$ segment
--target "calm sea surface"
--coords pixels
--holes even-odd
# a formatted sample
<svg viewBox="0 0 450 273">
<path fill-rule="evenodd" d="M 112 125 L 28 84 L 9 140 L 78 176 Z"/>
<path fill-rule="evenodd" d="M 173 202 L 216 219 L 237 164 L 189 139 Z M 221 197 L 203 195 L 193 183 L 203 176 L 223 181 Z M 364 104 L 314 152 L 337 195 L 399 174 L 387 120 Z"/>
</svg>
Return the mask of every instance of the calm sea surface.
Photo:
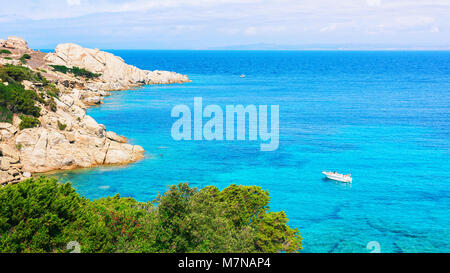
<svg viewBox="0 0 450 273">
<path fill-rule="evenodd" d="M 382 252 L 450 252 L 450 52 L 375 52 L 239 51 L 111 51 L 129 63 L 144 69 L 170 70 L 189 75 L 193 82 L 188 84 L 146 86 L 135 90 L 116 92 L 105 100 L 105 105 L 88 109 L 88 114 L 111 130 L 128 137 L 132 143 L 142 145 L 147 152 L 145 160 L 125 167 L 104 167 L 58 174 L 63 180 L 72 182 L 80 194 L 92 199 L 117 194 L 133 197 L 141 201 L 151 200 L 160 192 L 164 192 L 168 185 L 186 181 L 197 187 L 213 185 L 223 188 L 232 183 L 247 185 L 258 185 L 270 191 L 272 211 L 285 210 L 292 226 L 299 229 L 303 238 L 304 252 L 370 252 L 365 248 L 370 241 L 380 242 Z M 280 148 L 273 152 L 260 152 L 259 141 L 208 141 L 173 141 L 170 134 L 173 121 L 170 114 L 172 107 L 178 104 L 186 104 L 193 107 L 193 97 L 203 97 L 203 105 L 218 104 L 224 108 L 228 104 L 280 105 Z M 353 185 L 346 185 L 323 179 L 321 171 L 325 169 L 353 174 Z"/>
</svg>

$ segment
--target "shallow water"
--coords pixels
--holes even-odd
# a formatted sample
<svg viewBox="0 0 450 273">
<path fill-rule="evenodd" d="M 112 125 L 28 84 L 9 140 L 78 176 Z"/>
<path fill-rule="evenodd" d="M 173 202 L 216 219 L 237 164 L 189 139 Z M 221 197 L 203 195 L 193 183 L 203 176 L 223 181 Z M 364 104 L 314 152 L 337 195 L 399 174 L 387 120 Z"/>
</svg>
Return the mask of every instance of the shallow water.
<svg viewBox="0 0 450 273">
<path fill-rule="evenodd" d="M 213 185 L 223 188 L 232 183 L 247 185 L 259 185 L 271 193 L 271 210 L 285 210 L 292 226 L 300 229 L 305 252 L 370 252 L 366 248 L 368 241 L 380 242 L 381 252 L 450 252 L 450 218 L 449 132 L 450 126 L 450 52 L 363 52 L 227 51 L 112 51 L 127 62 L 144 69 L 173 70 L 187 75 L 194 81 L 187 84 L 148 86 L 135 90 L 116 92 L 105 100 L 105 105 L 88 109 L 88 114 L 111 130 L 128 137 L 132 143 L 143 146 L 147 152 L 145 160 L 125 167 L 104 167 L 58 174 L 64 181 L 72 181 L 78 192 L 89 198 L 98 198 L 118 193 L 144 201 L 151 200 L 160 192 L 164 192 L 168 185 L 186 181 L 197 187 Z M 224 109 L 227 104 L 280 105 L 280 148 L 273 152 L 260 152 L 259 141 L 174 141 L 169 134 L 174 120 L 170 115 L 171 108 L 178 104 L 193 105 L 193 97 L 203 97 L 203 105 L 218 104 Z M 354 183 L 350 185 L 324 180 L 321 173 L 323 169 L 352 173 Z M 240 78 L 239 74 L 246 74 L 246 78 Z"/>
</svg>

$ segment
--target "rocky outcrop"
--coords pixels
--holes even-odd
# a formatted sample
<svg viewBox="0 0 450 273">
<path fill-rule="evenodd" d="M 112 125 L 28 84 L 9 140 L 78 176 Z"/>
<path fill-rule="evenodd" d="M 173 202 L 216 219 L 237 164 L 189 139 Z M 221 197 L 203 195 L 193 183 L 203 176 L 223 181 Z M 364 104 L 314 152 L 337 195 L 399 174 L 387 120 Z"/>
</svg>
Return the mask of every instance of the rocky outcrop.
<svg viewBox="0 0 450 273">
<path fill-rule="evenodd" d="M 156 84 L 179 83 L 190 81 L 187 77 L 173 72 L 141 70 L 124 62 L 121 58 L 97 49 L 86 49 L 73 44 L 64 44 L 57 47 L 54 53 L 47 54 L 29 49 L 26 41 L 18 37 L 11 36 L 6 40 L 0 40 L 0 47 L 11 51 L 7 59 L 0 55 L 0 65 L 7 63 L 18 65 L 22 63 L 19 59 L 25 52 L 32 57 L 25 66 L 39 73 L 56 86 L 60 91 L 59 95 L 52 98 L 54 104 L 52 108 L 39 102 L 35 102 L 41 109 L 39 120 L 41 127 L 19 130 L 20 118 L 15 113 L 12 123 L 0 123 L 0 185 L 16 183 L 29 177 L 34 173 L 90 167 L 107 164 L 127 164 L 142 159 L 145 152 L 141 146 L 129 144 L 126 138 L 106 129 L 104 125 L 100 124 L 94 119 L 86 114 L 86 107 L 102 103 L 103 97 L 110 95 L 109 90 L 116 90 L 125 89 L 142 84 Z M 88 80 L 53 71 L 51 64 L 64 65 L 70 67 L 76 66 L 97 73 L 101 73 L 101 78 Z M 43 87 L 37 83 L 22 81 L 26 89 L 39 90 Z"/>
<path fill-rule="evenodd" d="M 102 51 L 98 49 L 88 49 L 71 43 L 61 44 L 56 47 L 55 52 L 47 55 L 46 60 L 53 64 L 71 67 L 75 66 L 86 69 L 92 72 L 101 74 L 100 78 L 103 82 L 97 87 L 104 90 L 115 90 L 122 89 L 141 84 L 159 84 L 182 83 L 189 81 L 188 77 L 174 72 L 164 71 L 152 71 L 142 70 L 134 66 L 126 64 L 123 59 L 110 53 Z"/>
<path fill-rule="evenodd" d="M 9 36 L 7 40 L 0 40 L 0 46 L 13 49 L 29 49 L 28 46 L 27 42 L 22 38 L 15 36 Z"/>
</svg>

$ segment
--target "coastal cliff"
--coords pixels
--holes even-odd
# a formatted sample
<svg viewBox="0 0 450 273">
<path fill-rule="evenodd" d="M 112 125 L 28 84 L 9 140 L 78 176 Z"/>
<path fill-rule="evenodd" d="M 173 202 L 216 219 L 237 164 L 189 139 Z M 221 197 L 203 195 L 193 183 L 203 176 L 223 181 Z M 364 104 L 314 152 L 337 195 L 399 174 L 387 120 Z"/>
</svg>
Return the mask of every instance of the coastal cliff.
<svg viewBox="0 0 450 273">
<path fill-rule="evenodd" d="M 86 108 L 90 105 L 100 104 L 105 96 L 109 95 L 109 91 L 127 89 L 144 84 L 164 84 L 189 82 L 188 77 L 174 72 L 162 71 L 148 71 L 126 64 L 121 58 L 97 49 L 89 49 L 73 44 L 62 44 L 57 46 L 54 53 L 45 53 L 31 49 L 23 38 L 9 36 L 7 40 L 0 40 L 0 101 L 1 112 L 0 129 L 0 185 L 13 184 L 31 176 L 32 173 L 90 167 L 108 164 L 126 164 L 142 159 L 145 151 L 141 146 L 129 144 L 126 138 L 106 129 L 104 125 L 98 123 L 91 117 L 86 114 Z"/>
</svg>

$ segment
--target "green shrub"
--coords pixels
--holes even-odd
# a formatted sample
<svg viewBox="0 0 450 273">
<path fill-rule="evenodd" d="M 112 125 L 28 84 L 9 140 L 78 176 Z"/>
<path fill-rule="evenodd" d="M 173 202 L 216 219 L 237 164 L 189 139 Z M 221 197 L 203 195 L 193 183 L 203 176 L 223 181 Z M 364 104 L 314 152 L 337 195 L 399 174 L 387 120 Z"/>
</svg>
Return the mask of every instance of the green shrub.
<svg viewBox="0 0 450 273">
<path fill-rule="evenodd" d="M 39 117 L 40 115 L 41 108 L 35 105 L 37 98 L 37 94 L 34 92 L 36 91 L 23 89 L 19 88 L 13 89 L 12 95 L 12 99 L 10 102 L 9 108 L 15 113 L 22 113 L 26 115 L 30 115 L 35 117 Z"/>
<path fill-rule="evenodd" d="M 29 54 L 25 54 L 20 58 L 18 59 L 20 60 L 22 64 L 26 64 L 27 62 L 27 60 L 31 59 L 31 56 Z"/>
<path fill-rule="evenodd" d="M 88 79 L 96 78 L 102 75 L 99 73 L 94 73 L 87 70 L 83 68 L 80 68 L 75 66 L 71 68 L 61 65 L 49 65 L 52 67 L 54 71 L 60 72 L 65 74 L 70 73 L 76 76 L 84 77 Z"/>
<path fill-rule="evenodd" d="M 0 252 L 67 252 L 66 248 L 68 241 L 78 241 L 82 246 L 82 250 L 88 252 L 104 252 L 113 250 L 111 243 L 112 239 L 105 226 L 101 216 L 95 214 L 89 201 L 79 196 L 69 184 L 59 184 L 55 179 L 39 178 L 25 181 L 15 185 L 0 188 Z"/>
<path fill-rule="evenodd" d="M 20 115 L 21 121 L 19 125 L 19 129 L 22 130 L 27 128 L 31 128 L 38 127 L 42 124 L 40 122 L 36 117 L 30 116 Z"/>
<path fill-rule="evenodd" d="M 59 96 L 60 90 L 53 84 L 48 84 L 48 85 L 44 87 L 44 90 L 48 96 L 58 98 Z"/>
<path fill-rule="evenodd" d="M 29 72 L 27 68 L 19 66 L 5 65 L 7 66 L 0 67 L 0 78 L 5 82 L 20 82 L 24 80 L 29 80 L 32 76 L 30 72 Z"/>
<path fill-rule="evenodd" d="M 62 65 L 50 65 L 53 69 L 53 71 L 60 72 L 65 74 L 71 70 L 67 67 Z"/>
<path fill-rule="evenodd" d="M 6 49 L 1 49 L 0 52 L 0 54 L 11 54 L 11 51 L 10 51 Z"/>
<path fill-rule="evenodd" d="M 56 112 L 57 110 L 57 106 L 55 101 L 53 97 L 50 97 L 46 102 L 46 103 L 49 107 L 51 111 Z"/>
<path fill-rule="evenodd" d="M 10 82 L 8 83 L 16 82 L 20 83 L 24 80 L 27 80 L 33 82 L 39 82 L 45 84 L 47 83 L 47 80 L 39 73 L 37 73 L 24 66 L 20 66 L 10 65 L 8 64 L 4 66 L 0 66 L 0 79 L 4 82 Z"/>
<path fill-rule="evenodd" d="M 0 82 L 0 107 L 2 107 L 2 116 L 6 116 L 5 112 L 6 113 L 12 112 L 13 113 L 21 113 L 27 115 L 31 115 L 35 117 L 39 117 L 41 109 L 40 107 L 36 106 L 36 102 L 39 98 L 35 91 L 31 90 L 25 90 L 23 86 L 15 82 L 6 85 Z M 9 110 L 10 111 L 5 110 L 5 108 Z"/>
<path fill-rule="evenodd" d="M 5 122 L 12 123 L 12 119 L 13 115 L 12 111 L 9 109 L 4 105 L 0 105 L 0 122 Z"/>
<path fill-rule="evenodd" d="M 13 59 L 10 57 L 4 57 L 4 59 L 11 60 Z"/>
<path fill-rule="evenodd" d="M 58 120 L 57 123 L 59 130 L 64 131 L 66 129 L 67 125 L 62 123 Z"/>
<path fill-rule="evenodd" d="M 123 198 L 118 195 L 91 201 L 79 196 L 69 183 L 60 185 L 55 179 L 41 177 L 37 179 L 30 179 L 15 185 L 10 185 L 0 188 L 0 252 L 65 252 L 67 243 L 74 240 L 80 243 L 82 252 L 268 252 L 296 252 L 301 249 L 301 238 L 298 230 L 289 228 L 285 212 L 268 212 L 268 193 L 255 186 L 250 187 L 233 185 L 221 191 L 217 187 L 211 186 L 198 190 L 185 184 L 170 187 L 167 192 L 157 197 L 153 203 L 143 203 L 130 198 Z M 236 218 L 230 216 L 237 212 Z"/>
<path fill-rule="evenodd" d="M 88 79 L 96 78 L 102 75 L 99 73 L 94 73 L 87 70 L 83 68 L 76 67 L 72 67 L 71 71 L 69 71 L 75 75 L 75 76 L 79 76 L 84 77 Z"/>
</svg>

